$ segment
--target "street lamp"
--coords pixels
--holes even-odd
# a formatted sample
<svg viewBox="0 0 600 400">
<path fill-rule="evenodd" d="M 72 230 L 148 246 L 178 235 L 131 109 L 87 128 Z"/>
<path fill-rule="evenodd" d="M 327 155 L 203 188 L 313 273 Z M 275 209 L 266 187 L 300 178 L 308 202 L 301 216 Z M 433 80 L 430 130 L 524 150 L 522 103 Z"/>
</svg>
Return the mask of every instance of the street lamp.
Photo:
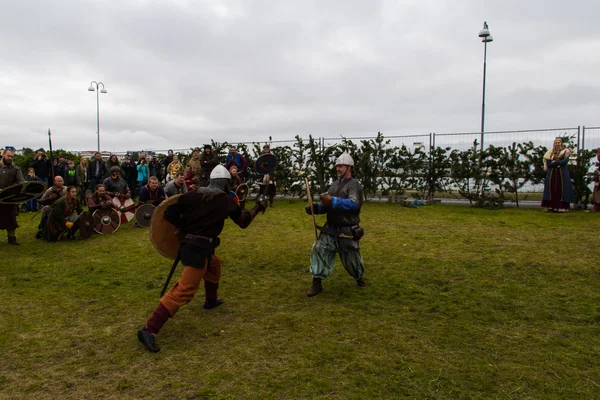
<svg viewBox="0 0 600 400">
<path fill-rule="evenodd" d="M 483 152 L 484 146 L 484 129 L 485 107 L 485 100 L 486 78 L 486 63 L 487 47 L 487 43 L 493 41 L 493 37 L 491 36 L 487 22 L 484 22 L 483 29 L 479 32 L 479 36 L 484 44 L 484 53 L 483 76 L 483 88 L 482 103 L 481 126 L 481 149 Z"/>
<path fill-rule="evenodd" d="M 99 120 L 99 93 L 107 94 L 107 90 L 105 88 L 103 83 L 101 82 L 92 81 L 89 86 L 88 91 L 96 91 L 97 95 L 97 151 L 100 152 L 100 141 Z M 101 85 L 103 89 L 99 90 L 99 89 L 99 85 Z"/>
</svg>

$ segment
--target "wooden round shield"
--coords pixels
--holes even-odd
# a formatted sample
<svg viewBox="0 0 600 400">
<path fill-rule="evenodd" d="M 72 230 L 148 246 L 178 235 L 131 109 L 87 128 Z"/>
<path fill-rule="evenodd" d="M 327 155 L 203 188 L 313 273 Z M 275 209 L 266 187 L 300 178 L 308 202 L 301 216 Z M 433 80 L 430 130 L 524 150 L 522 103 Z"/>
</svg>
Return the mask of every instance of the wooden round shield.
<svg viewBox="0 0 600 400">
<path fill-rule="evenodd" d="M 25 182 L 20 184 L 12 185 L 0 190 L 0 204 L 16 204 L 25 202 L 39 197 L 46 191 L 47 187 L 45 183 L 37 181 L 33 181 L 31 182 Z"/>
<path fill-rule="evenodd" d="M 93 214 L 93 223 L 94 229 L 97 233 L 101 234 L 105 234 L 114 233 L 119 227 L 121 223 L 121 219 L 119 213 L 113 209 L 97 209 Z"/>
<path fill-rule="evenodd" d="M 177 194 L 166 199 L 161 204 L 157 206 L 152 215 L 150 226 L 150 240 L 158 252 L 164 257 L 175 260 L 179 252 L 179 239 L 176 234 L 177 230 L 174 225 L 173 225 L 163 218 L 166 209 L 170 204 L 175 204 L 181 195 Z"/>
<path fill-rule="evenodd" d="M 131 198 L 127 199 L 123 197 L 119 196 L 115 196 L 112 200 L 113 204 L 118 208 L 116 209 L 127 208 L 135 204 Z M 133 212 L 129 211 L 124 212 L 120 213 L 121 217 L 121 223 L 126 223 L 132 220 L 135 216 Z"/>
<path fill-rule="evenodd" d="M 147 203 L 138 206 L 135 213 L 136 221 L 138 224 L 144 227 L 150 227 L 152 217 L 157 207 L 151 204 Z"/>
<path fill-rule="evenodd" d="M 237 187 L 236 192 L 235 192 L 239 200 L 240 201 L 244 201 L 246 198 L 249 192 L 249 188 L 247 184 L 243 183 Z"/>
<path fill-rule="evenodd" d="M 275 169 L 277 162 L 275 155 L 267 153 L 262 155 L 256 160 L 255 165 L 255 169 L 257 173 L 263 175 L 271 173 Z"/>
<path fill-rule="evenodd" d="M 93 234 L 94 230 L 94 221 L 91 213 L 84 211 L 79 216 L 75 223 L 79 230 L 80 235 L 82 239 L 87 239 Z"/>
</svg>

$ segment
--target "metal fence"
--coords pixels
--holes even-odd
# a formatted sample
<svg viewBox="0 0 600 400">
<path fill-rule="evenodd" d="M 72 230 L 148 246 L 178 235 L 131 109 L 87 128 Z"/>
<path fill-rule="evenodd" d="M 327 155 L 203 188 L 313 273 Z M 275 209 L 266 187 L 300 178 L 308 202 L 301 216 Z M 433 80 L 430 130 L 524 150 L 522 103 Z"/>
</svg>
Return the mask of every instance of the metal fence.
<svg viewBox="0 0 600 400">
<path fill-rule="evenodd" d="M 415 134 L 384 136 L 385 140 L 390 142 L 389 147 L 400 147 L 404 145 L 410 150 L 421 147 L 428 151 L 437 147 L 454 149 L 463 151 L 473 146 L 475 139 L 480 147 L 482 139 L 485 149 L 491 145 L 498 147 L 506 147 L 514 142 L 519 143 L 532 142 L 536 146 L 544 146 L 548 148 L 552 146 L 553 140 L 557 137 L 567 136 L 577 149 L 595 150 L 600 147 L 600 126 L 596 127 L 577 126 L 576 127 L 488 132 L 462 132 Z M 359 146 L 361 141 L 375 139 L 378 135 L 368 135 L 356 137 L 346 137 L 342 135 L 336 137 L 313 137 L 316 142 L 325 147 L 338 144 L 344 139 L 352 142 Z M 297 142 L 297 138 L 288 140 L 232 141 L 226 143 L 237 145 L 244 145 L 249 149 L 253 148 L 253 143 L 270 143 L 271 147 L 281 147 L 288 146 L 292 149 Z M 171 149 L 177 152 L 189 152 L 191 147 L 180 149 Z M 147 149 L 159 153 L 166 153 L 168 149 Z M 302 142 L 306 144 L 310 139 L 302 138 Z"/>
</svg>

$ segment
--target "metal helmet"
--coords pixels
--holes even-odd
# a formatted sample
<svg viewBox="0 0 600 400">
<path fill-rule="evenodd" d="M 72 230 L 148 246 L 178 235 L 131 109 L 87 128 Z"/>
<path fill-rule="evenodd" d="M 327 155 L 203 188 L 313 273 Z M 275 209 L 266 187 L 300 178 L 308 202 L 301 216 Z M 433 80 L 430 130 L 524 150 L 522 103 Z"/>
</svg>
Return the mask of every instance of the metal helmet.
<svg viewBox="0 0 600 400">
<path fill-rule="evenodd" d="M 346 153 L 342 153 L 337 159 L 336 162 L 336 166 L 341 165 L 354 166 L 354 162 L 350 154 Z"/>
<path fill-rule="evenodd" d="M 212 171 L 210 175 L 210 180 L 217 179 L 231 179 L 231 176 L 229 172 L 225 167 L 221 165 L 217 165 Z"/>
</svg>

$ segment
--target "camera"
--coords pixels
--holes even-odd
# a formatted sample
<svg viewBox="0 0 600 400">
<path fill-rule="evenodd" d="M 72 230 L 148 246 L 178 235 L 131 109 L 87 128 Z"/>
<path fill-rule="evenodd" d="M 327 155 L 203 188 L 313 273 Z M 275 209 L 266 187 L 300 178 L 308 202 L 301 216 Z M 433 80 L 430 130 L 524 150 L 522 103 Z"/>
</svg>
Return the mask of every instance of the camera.
<svg viewBox="0 0 600 400">
<path fill-rule="evenodd" d="M 40 156 L 44 159 L 48 158 L 46 157 L 48 156 L 44 153 Z"/>
</svg>

